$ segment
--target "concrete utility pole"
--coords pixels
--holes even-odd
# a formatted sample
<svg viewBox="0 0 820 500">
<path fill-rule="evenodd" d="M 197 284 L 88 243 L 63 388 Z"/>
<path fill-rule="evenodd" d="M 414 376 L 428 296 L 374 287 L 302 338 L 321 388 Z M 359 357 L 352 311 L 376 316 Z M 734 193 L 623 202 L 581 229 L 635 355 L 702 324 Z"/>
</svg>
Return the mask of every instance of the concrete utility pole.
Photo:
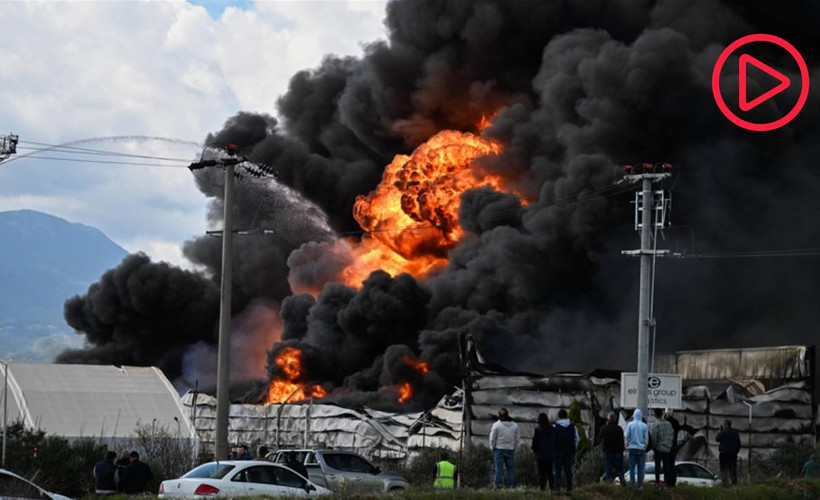
<svg viewBox="0 0 820 500">
<path fill-rule="evenodd" d="M 653 242 L 653 231 L 664 227 L 667 207 L 671 199 L 665 197 L 662 191 L 657 193 L 653 191 L 652 184 L 670 176 L 671 165 L 666 163 L 657 165 L 645 163 L 635 166 L 628 165 L 624 167 L 625 175 L 622 182 L 641 183 L 643 190 L 636 192 L 635 209 L 635 229 L 641 231 L 641 249 L 632 251 L 622 251 L 625 255 L 640 256 L 640 283 L 638 321 L 637 387 L 638 391 L 637 407 L 647 416 L 648 406 L 649 354 L 650 333 L 656 324 L 653 315 L 654 261 L 656 256 L 667 254 L 667 250 L 657 250 Z"/>
<path fill-rule="evenodd" d="M 232 209 L 234 165 L 228 164 L 225 171 L 224 215 L 220 306 L 220 314 L 218 348 L 217 390 L 217 415 L 215 445 L 215 456 L 217 460 L 227 460 L 227 445 L 229 410 L 230 401 L 229 390 L 230 362 L 230 340 L 232 276 L 232 246 L 233 234 Z"/>
<path fill-rule="evenodd" d="M 232 208 L 234 173 L 234 166 L 245 159 L 232 157 L 218 160 L 208 160 L 192 163 L 189 167 L 192 171 L 208 166 L 219 166 L 225 168 L 224 205 L 224 222 L 223 233 L 220 308 L 219 334 L 218 341 L 217 396 L 217 410 L 215 442 L 215 460 L 227 460 L 229 406 L 230 406 L 229 386 L 230 368 L 230 346 L 232 263 L 232 247 L 233 233 Z M 234 156 L 239 147 L 228 145 L 226 149 L 230 155 Z"/>
</svg>

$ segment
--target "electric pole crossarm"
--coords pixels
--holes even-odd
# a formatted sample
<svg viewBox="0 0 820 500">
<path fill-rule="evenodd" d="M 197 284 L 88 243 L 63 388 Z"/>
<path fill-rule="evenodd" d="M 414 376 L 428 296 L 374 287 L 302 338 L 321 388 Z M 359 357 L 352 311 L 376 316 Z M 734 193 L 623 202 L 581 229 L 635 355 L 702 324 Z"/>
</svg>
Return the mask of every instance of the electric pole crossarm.
<svg viewBox="0 0 820 500">
<path fill-rule="evenodd" d="M 276 231 L 267 229 L 249 229 L 245 230 L 234 230 L 232 234 L 239 235 L 268 235 L 277 234 Z M 225 231 L 219 230 L 213 230 L 209 231 L 205 231 L 207 236 L 218 237 L 222 237 L 224 232 Z"/>
<path fill-rule="evenodd" d="M 5 136 L 0 136 L 0 162 L 8 158 L 12 155 L 17 153 L 16 148 L 18 144 L 19 136 L 12 134 Z"/>
<path fill-rule="evenodd" d="M 627 250 L 621 251 L 621 255 L 632 256 L 641 256 L 646 255 L 659 257 L 672 255 L 669 250 L 654 250 L 650 249 L 648 250 L 638 249 L 636 250 Z"/>
</svg>

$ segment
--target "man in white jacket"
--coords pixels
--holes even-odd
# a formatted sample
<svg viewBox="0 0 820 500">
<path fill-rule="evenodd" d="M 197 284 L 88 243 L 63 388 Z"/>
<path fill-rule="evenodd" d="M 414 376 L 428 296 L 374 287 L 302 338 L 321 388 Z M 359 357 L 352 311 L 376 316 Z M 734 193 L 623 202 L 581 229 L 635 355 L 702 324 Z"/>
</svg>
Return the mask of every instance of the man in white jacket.
<svg viewBox="0 0 820 500">
<path fill-rule="evenodd" d="M 502 408 L 499 412 L 499 420 L 494 423 L 490 431 L 489 442 L 493 455 L 495 474 L 494 482 L 497 489 L 502 488 L 502 467 L 506 468 L 507 480 L 507 484 L 509 488 L 514 488 L 516 480 L 514 459 L 515 455 L 515 450 L 519 444 L 520 436 L 518 425 L 510 419 L 508 412 L 506 408 Z"/>
</svg>

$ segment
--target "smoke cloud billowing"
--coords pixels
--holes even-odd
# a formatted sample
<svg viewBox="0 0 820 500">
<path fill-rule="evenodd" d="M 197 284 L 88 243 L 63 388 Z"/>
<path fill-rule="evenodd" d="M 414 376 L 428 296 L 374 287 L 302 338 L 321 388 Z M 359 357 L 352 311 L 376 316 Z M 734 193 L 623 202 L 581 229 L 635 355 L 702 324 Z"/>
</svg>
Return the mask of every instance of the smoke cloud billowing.
<svg viewBox="0 0 820 500">
<path fill-rule="evenodd" d="M 272 117 L 239 113 L 208 141 L 238 144 L 245 155 L 276 173 L 277 181 L 238 181 L 235 199 L 236 227 L 275 229 L 277 235 L 236 237 L 233 313 L 238 317 L 260 301 L 277 305 L 284 324 L 280 343 L 254 346 L 268 352 L 269 377 L 279 376 L 275 355 L 287 345 L 303 349 L 304 381 L 317 381 L 334 391 L 330 399 L 344 403 L 396 407 L 396 385 L 409 380 L 416 392 L 415 406 L 429 405 L 459 381 L 458 333 L 471 334 L 488 359 L 515 369 L 542 372 L 634 367 L 638 263 L 619 253 L 638 246 L 630 205 L 632 190 L 613 188 L 619 165 L 643 161 L 672 163 L 677 169 L 666 187 L 674 196 L 673 225 L 657 246 L 692 253 L 820 247 L 820 228 L 813 219 L 820 190 L 819 91 L 813 85 L 803 112 L 785 128 L 766 133 L 750 133 L 731 124 L 716 107 L 711 90 L 711 70 L 722 49 L 740 36 L 761 32 L 785 37 L 800 50 L 815 81 L 820 77 L 819 5 L 806 0 L 780 10 L 768 2 L 679 1 L 396 1 L 387 4 L 388 40 L 371 44 L 360 59 L 328 56 L 319 68 L 298 73 L 277 104 L 281 123 Z M 336 283 L 325 284 L 316 298 L 291 288 L 288 276 L 320 286 L 338 271 L 322 259 L 344 233 L 359 230 L 351 214 L 355 197 L 372 191 L 394 154 L 405 154 L 440 130 L 475 131 L 481 116 L 495 113 L 493 124 L 481 133 L 505 145 L 503 154 L 482 160 L 482 167 L 507 179 L 530 203 L 484 188 L 465 193 L 458 217 L 467 234 L 449 254 L 448 267 L 426 280 L 374 272 L 358 291 Z M 655 294 L 658 350 L 812 343 L 820 312 L 813 299 L 820 291 L 820 258 L 684 259 L 659 261 Z M 69 324 L 87 335 L 88 349 L 63 353 L 61 361 L 159 364 L 171 378 L 182 375 L 184 363 L 215 342 L 220 239 L 203 237 L 186 243 L 185 255 L 208 272 L 198 276 L 133 255 L 65 307 Z M 749 120 L 763 122 L 779 118 L 796 102 L 799 85 L 753 110 Z M 222 212 L 221 171 L 197 172 L 202 191 L 213 199 L 210 220 L 218 227 Z M 784 51 L 758 44 L 748 51 L 800 82 L 799 70 Z M 737 102 L 737 54 L 726 65 L 721 85 L 727 102 Z M 426 375 L 408 367 L 407 357 L 427 362 Z M 769 84 L 762 78 L 751 83 L 750 92 L 763 93 Z"/>
</svg>

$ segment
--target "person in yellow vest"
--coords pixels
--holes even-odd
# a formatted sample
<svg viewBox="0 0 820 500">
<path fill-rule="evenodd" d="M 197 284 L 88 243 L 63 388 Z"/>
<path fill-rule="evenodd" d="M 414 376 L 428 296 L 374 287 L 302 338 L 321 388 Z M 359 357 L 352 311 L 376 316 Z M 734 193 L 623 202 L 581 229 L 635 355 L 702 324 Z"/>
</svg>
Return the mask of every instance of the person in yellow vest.
<svg viewBox="0 0 820 500">
<path fill-rule="evenodd" d="M 436 476 L 433 484 L 434 488 L 449 489 L 455 489 L 455 482 L 456 466 L 448 460 L 448 456 L 447 453 L 442 453 L 440 457 L 440 461 L 436 463 Z"/>
</svg>

